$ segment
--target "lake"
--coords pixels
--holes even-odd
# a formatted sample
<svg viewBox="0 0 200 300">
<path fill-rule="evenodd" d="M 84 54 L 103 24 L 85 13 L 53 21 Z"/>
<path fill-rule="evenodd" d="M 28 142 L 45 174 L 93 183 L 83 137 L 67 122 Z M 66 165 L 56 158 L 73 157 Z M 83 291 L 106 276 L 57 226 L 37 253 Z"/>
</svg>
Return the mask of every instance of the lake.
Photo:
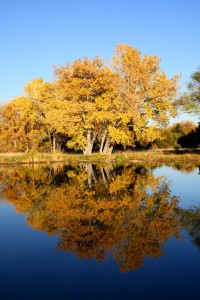
<svg viewBox="0 0 200 300">
<path fill-rule="evenodd" d="M 199 292 L 200 264 L 200 167 L 188 163 L 182 164 L 176 163 L 172 165 L 154 164 L 143 165 L 138 163 L 125 165 L 93 164 L 80 163 L 72 165 L 66 164 L 0 166 L 0 299 L 7 299 L 148 299 L 197 299 Z"/>
</svg>

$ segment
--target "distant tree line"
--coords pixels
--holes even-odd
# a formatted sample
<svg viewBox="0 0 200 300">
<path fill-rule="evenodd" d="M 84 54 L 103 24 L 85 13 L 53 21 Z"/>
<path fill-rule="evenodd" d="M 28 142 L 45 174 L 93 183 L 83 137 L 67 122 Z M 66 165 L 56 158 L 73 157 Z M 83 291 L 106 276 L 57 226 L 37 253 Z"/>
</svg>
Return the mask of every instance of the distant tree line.
<svg viewBox="0 0 200 300">
<path fill-rule="evenodd" d="M 200 147 L 200 125 L 187 120 L 185 121 L 179 122 L 165 128 L 165 129 L 161 130 L 162 139 L 157 140 L 153 143 L 153 147 L 164 148 L 195 148 Z"/>
</svg>

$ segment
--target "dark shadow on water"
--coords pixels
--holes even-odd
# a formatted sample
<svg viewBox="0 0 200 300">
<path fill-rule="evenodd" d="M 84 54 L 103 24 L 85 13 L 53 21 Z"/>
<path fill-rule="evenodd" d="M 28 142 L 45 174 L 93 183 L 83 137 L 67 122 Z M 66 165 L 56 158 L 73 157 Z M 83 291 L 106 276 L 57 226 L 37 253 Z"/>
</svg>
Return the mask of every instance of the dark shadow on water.
<svg viewBox="0 0 200 300">
<path fill-rule="evenodd" d="M 180 149 L 164 150 L 163 151 L 164 154 L 200 154 L 200 149 L 198 148 L 199 149 L 195 148 L 180 148 Z"/>
</svg>

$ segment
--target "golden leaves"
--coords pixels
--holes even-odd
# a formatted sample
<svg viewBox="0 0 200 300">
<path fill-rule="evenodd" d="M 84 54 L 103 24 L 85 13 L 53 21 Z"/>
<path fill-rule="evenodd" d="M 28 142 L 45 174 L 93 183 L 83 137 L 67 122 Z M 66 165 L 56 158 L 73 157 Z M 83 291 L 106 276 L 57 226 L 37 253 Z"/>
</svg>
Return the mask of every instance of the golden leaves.
<svg viewBox="0 0 200 300">
<path fill-rule="evenodd" d="M 156 178 L 152 173 L 143 166 L 130 165 L 113 169 L 113 166 L 96 166 L 82 164 L 78 166 L 60 166 L 56 168 L 46 167 L 30 167 L 8 170 L 3 167 L 1 181 L 4 189 L 1 193 L 12 203 L 18 212 L 22 212 L 27 215 L 27 223 L 34 228 L 46 231 L 49 235 L 56 234 L 61 238 L 57 248 L 71 252 L 75 252 L 78 257 L 96 258 L 100 262 L 113 250 L 113 257 L 119 265 L 121 271 L 128 271 L 141 266 L 145 257 L 153 257 L 158 258 L 162 253 L 162 245 L 172 235 L 176 235 L 179 230 L 178 218 L 176 214 L 177 206 L 177 198 L 170 195 L 169 183 L 160 178 Z"/>
<path fill-rule="evenodd" d="M 160 61 L 157 56 L 141 55 L 140 51 L 128 45 L 122 44 L 117 46 L 112 61 L 111 67 L 105 66 L 104 61 L 97 56 L 90 60 L 86 57 L 82 59 L 78 59 L 61 67 L 54 67 L 55 79 L 53 83 L 46 82 L 41 78 L 33 79 L 25 85 L 24 95 L 13 100 L 1 110 L 0 127 L 1 136 L 8 136 L 9 140 L 6 149 L 13 149 L 17 151 L 49 149 L 49 143 L 54 152 L 56 147 L 56 139 L 59 134 L 65 135 L 68 147 L 78 150 L 82 150 L 86 155 L 91 155 L 94 144 L 99 145 L 99 153 L 110 154 L 115 144 L 120 144 L 125 147 L 129 145 L 134 146 L 136 141 L 144 145 L 153 141 L 159 136 L 158 128 L 166 124 L 170 116 L 174 116 L 176 112 L 174 102 L 178 89 L 178 74 L 169 80 L 160 67 Z"/>
</svg>

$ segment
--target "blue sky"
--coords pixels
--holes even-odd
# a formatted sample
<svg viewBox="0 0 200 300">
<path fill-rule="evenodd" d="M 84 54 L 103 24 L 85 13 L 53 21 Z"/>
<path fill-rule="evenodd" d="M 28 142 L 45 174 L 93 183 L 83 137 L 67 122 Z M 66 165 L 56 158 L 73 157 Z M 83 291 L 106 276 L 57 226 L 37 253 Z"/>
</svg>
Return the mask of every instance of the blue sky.
<svg viewBox="0 0 200 300">
<path fill-rule="evenodd" d="M 22 94 L 25 83 L 34 78 L 42 77 L 48 81 L 53 80 L 52 65 L 62 65 L 84 56 L 91 58 L 96 55 L 106 59 L 107 64 L 113 54 L 116 45 L 122 43 L 128 44 L 140 50 L 142 54 L 157 55 L 162 61 L 162 67 L 169 77 L 177 73 L 182 73 L 181 85 L 188 81 L 191 74 L 200 64 L 199 56 L 200 52 L 200 38 L 199 34 L 200 22 L 200 0 L 194 0 L 159 0 L 136 0 L 103 0 L 99 1 L 83 0 L 0 0 L 0 103 L 2 104 L 16 96 Z"/>
</svg>

